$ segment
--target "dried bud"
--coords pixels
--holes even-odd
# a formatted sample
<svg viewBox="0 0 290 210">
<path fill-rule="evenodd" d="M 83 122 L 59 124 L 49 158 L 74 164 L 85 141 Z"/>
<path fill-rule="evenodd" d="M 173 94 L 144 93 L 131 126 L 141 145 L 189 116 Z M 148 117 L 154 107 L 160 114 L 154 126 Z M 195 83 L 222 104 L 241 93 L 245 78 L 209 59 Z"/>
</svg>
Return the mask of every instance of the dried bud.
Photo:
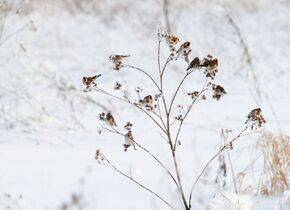
<svg viewBox="0 0 290 210">
<path fill-rule="evenodd" d="M 127 122 L 124 126 L 125 129 L 129 131 L 129 129 L 130 131 L 133 125 L 131 122 Z"/>
<path fill-rule="evenodd" d="M 122 86 L 117 80 L 114 86 L 114 90 L 120 90 Z"/>
<path fill-rule="evenodd" d="M 191 96 L 192 99 L 196 99 L 198 97 L 199 93 L 199 91 L 195 91 L 187 93 L 188 96 Z"/>
<path fill-rule="evenodd" d="M 178 116 L 174 118 L 179 121 L 183 121 L 183 116 L 181 115 Z"/>
<path fill-rule="evenodd" d="M 99 119 L 103 121 L 105 120 L 105 118 L 106 114 L 103 112 L 99 114 Z"/>
</svg>

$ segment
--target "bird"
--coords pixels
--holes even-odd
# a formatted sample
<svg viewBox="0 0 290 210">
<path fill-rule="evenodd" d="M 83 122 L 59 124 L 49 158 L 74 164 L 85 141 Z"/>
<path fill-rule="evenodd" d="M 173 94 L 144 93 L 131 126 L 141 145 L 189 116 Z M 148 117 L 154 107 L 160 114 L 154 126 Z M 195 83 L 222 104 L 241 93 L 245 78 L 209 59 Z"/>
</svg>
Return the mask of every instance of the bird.
<svg viewBox="0 0 290 210">
<path fill-rule="evenodd" d="M 122 63 L 123 62 L 125 58 L 130 57 L 130 55 L 111 55 L 109 58 L 110 61 L 115 65 L 114 69 L 118 71 L 121 67 Z"/>
<path fill-rule="evenodd" d="M 96 83 L 96 79 L 102 75 L 100 74 L 98 75 L 97 75 L 90 77 L 83 77 L 83 84 L 88 87 L 92 84 L 95 86 L 98 85 Z"/>
<path fill-rule="evenodd" d="M 186 68 L 187 71 L 193 68 L 199 68 L 200 66 L 200 61 L 199 57 L 195 57 L 190 63 L 187 69 Z"/>
<path fill-rule="evenodd" d="M 260 115 L 261 115 L 262 110 L 260 109 L 262 108 L 255 108 L 257 109 L 253 109 L 248 115 L 247 118 L 254 118 Z"/>
<path fill-rule="evenodd" d="M 210 71 L 214 70 L 215 71 L 218 67 L 218 60 L 217 58 L 213 59 L 212 58 L 211 54 L 210 56 L 209 54 L 207 58 L 204 58 L 204 60 L 201 66 L 205 67 Z"/>
<path fill-rule="evenodd" d="M 218 85 L 216 85 L 213 87 L 213 91 L 214 90 L 216 94 L 221 94 L 219 95 L 227 94 L 225 90 L 222 86 Z"/>
<path fill-rule="evenodd" d="M 190 50 L 190 42 L 186 42 L 184 43 L 183 43 L 177 51 L 178 52 L 176 52 L 178 56 L 182 55 L 186 53 L 186 51 Z"/>
<path fill-rule="evenodd" d="M 169 35 L 166 37 L 166 41 L 169 46 L 173 46 L 177 44 L 179 42 L 179 38 L 175 36 L 171 35 Z"/>
<path fill-rule="evenodd" d="M 142 104 L 146 106 L 144 107 L 152 107 L 153 101 L 153 99 L 152 95 L 148 95 L 144 97 L 142 101 L 141 99 Z"/>
<path fill-rule="evenodd" d="M 117 126 L 113 116 L 111 113 L 107 113 L 106 117 L 106 121 L 111 127 L 116 126 Z"/>
<path fill-rule="evenodd" d="M 133 146 L 134 149 L 137 150 L 135 146 L 135 141 L 133 137 L 132 132 L 130 129 L 126 135 L 125 133 L 125 143 L 123 144 L 125 153 L 129 147 L 132 146 Z"/>
</svg>

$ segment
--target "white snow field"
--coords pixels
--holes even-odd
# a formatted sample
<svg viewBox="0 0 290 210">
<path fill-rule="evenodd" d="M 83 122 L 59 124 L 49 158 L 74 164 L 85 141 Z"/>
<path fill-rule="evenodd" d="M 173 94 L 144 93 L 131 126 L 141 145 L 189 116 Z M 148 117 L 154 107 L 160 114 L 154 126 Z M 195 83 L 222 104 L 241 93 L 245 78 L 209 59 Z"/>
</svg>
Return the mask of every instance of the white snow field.
<svg viewBox="0 0 290 210">
<path fill-rule="evenodd" d="M 122 98 L 122 94 L 112 88 L 117 80 L 127 89 L 132 100 L 137 99 L 134 89 L 141 86 L 144 90 L 141 95 L 156 94 L 157 90 L 145 76 L 127 67 L 115 72 L 108 58 L 112 54 L 130 54 L 127 63 L 144 69 L 158 80 L 157 50 L 158 44 L 157 31 L 165 28 L 163 1 L 159 0 L 138 1 L 132 0 L 111 1 L 65 0 L 60 1 L 38 0 L 0 0 L 0 170 L 0 210 L 54 210 L 58 209 L 97 210 L 121 210 L 170 209 L 163 202 L 114 170 L 99 164 L 95 159 L 95 152 L 98 147 L 114 165 L 164 198 L 178 210 L 183 209 L 175 187 L 166 172 L 147 154 L 139 148 L 123 151 L 124 137 L 107 132 L 97 133 L 102 123 L 99 119 L 99 113 L 110 111 L 114 116 L 120 132 L 125 133 L 124 124 L 128 121 L 133 123 L 132 131 L 136 140 L 154 154 L 173 172 L 174 167 L 168 145 L 161 136 L 157 126 L 152 123 L 145 114 L 130 106 L 96 92 L 83 92 L 82 80 L 84 76 L 102 75 L 98 80 L 98 86 Z M 245 0 L 241 1 L 179 0 L 169 0 L 169 17 L 172 34 L 179 37 L 181 43 L 191 41 L 190 59 L 211 54 L 219 59 L 219 72 L 214 81 L 226 89 L 227 95 L 216 101 L 208 93 L 207 100 L 198 102 L 189 115 L 180 134 L 181 144 L 176 150 L 184 191 L 188 198 L 192 184 L 208 161 L 220 149 L 221 129 L 232 129 L 228 139 L 233 138 L 245 127 L 247 113 L 260 106 L 267 123 L 256 131 L 249 131 L 234 143 L 234 149 L 229 151 L 235 177 L 242 171 L 245 175 L 240 194 L 235 194 L 232 176 L 229 168 L 224 189 L 215 183 L 219 162 L 215 158 L 193 190 L 192 210 L 222 210 L 226 209 L 255 210 L 287 210 L 290 205 L 290 191 L 273 196 L 260 196 L 257 188 L 263 168 L 262 152 L 256 147 L 259 137 L 265 132 L 290 134 L 290 72 L 290 0 Z M 187 63 L 180 59 L 169 64 L 165 79 L 165 96 L 170 99 L 186 71 Z M 200 70 L 192 74 L 177 98 L 175 107 L 180 104 L 186 107 L 190 101 L 187 92 L 201 89 L 206 77 Z M 164 41 L 161 45 L 161 63 L 165 62 L 170 50 Z M 244 43 L 251 59 L 248 65 Z M 179 110 L 173 109 L 176 116 Z"/>
</svg>

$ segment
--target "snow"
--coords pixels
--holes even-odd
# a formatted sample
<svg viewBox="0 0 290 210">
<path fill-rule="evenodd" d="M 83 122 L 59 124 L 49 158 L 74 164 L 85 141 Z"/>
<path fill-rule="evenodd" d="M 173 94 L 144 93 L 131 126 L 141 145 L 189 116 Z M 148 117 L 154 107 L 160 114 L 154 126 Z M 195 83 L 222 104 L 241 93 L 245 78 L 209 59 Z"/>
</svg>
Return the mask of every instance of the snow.
<svg viewBox="0 0 290 210">
<path fill-rule="evenodd" d="M 157 79 L 157 31 L 163 27 L 162 3 L 152 0 L 144 2 L 131 0 L 95 2 L 95 7 L 86 1 L 87 6 L 82 13 L 72 3 L 69 8 L 63 1 L 25 1 L 24 5 L 15 0 L 13 9 L 22 8 L 23 14 L 10 13 L 6 20 L 3 37 L 18 32 L 0 46 L 0 209 L 6 209 L 8 205 L 13 209 L 37 210 L 60 209 L 63 203 L 69 201 L 72 193 L 79 193 L 83 195 L 85 209 L 125 209 L 169 209 L 166 205 L 144 190 L 112 170 L 97 163 L 94 157 L 97 147 L 118 167 L 163 196 L 178 209 L 182 209 L 177 194 L 165 171 L 140 149 L 136 151 L 131 148 L 125 153 L 123 149 L 124 137 L 108 133 L 98 134 L 98 127 L 102 124 L 98 119 L 98 113 L 111 111 L 122 134 L 127 131 L 121 127 L 128 121 L 133 123 L 132 130 L 135 140 L 146 147 L 173 171 L 173 165 L 167 145 L 160 136 L 158 128 L 136 109 L 95 92 L 83 93 L 81 81 L 83 76 L 102 74 L 98 81 L 98 86 L 122 97 L 122 93 L 114 92 L 113 87 L 117 80 L 130 91 L 130 97 L 136 99 L 134 89 L 138 86 L 143 88 L 142 96 L 157 93 L 153 85 L 141 74 L 129 69 L 123 69 L 119 72 L 114 71 L 108 59 L 111 54 L 130 54 L 129 64 L 144 68 Z M 243 130 L 246 115 L 254 108 L 261 106 L 267 122 L 263 130 L 277 133 L 282 132 L 289 134 L 289 93 L 290 21 L 290 2 L 269 0 L 263 1 L 193 1 L 186 0 L 171 2 L 171 18 L 173 33 L 180 38 L 181 42 L 190 41 L 192 46 L 191 58 L 197 56 L 204 57 L 209 53 L 219 58 L 220 70 L 215 82 L 224 86 L 228 94 L 218 102 L 208 96 L 208 100 L 197 103 L 184 126 L 180 136 L 182 143 L 177 152 L 185 193 L 189 193 L 191 185 L 207 162 L 218 150 L 220 143 L 220 129 L 232 129 L 231 138 Z M 230 151 L 235 173 L 244 172 L 246 176 L 244 182 L 254 188 L 251 193 L 235 195 L 231 176 L 227 177 L 227 189 L 219 189 L 214 182 L 218 164 L 217 160 L 210 166 L 194 190 L 193 209 L 253 209 L 257 210 L 274 209 L 285 210 L 289 201 L 289 192 L 275 197 L 266 197 L 256 196 L 256 187 L 262 168 L 260 154 L 255 147 L 261 132 L 240 138 L 234 145 L 234 150 Z M 248 47 L 263 97 L 259 100 L 249 67 L 242 61 L 243 50 L 235 30 L 226 19 L 227 12 L 235 20 Z M 168 92 L 177 86 L 183 75 L 186 64 L 182 59 L 168 65 L 165 87 L 169 98 L 172 96 Z M 205 80 L 203 72 L 195 72 L 184 86 L 183 94 L 200 89 Z M 164 42 L 161 46 L 162 64 L 170 51 Z M 179 97 L 177 99 L 184 107 L 191 100 Z M 28 23 L 22 31 L 16 31 Z"/>
</svg>

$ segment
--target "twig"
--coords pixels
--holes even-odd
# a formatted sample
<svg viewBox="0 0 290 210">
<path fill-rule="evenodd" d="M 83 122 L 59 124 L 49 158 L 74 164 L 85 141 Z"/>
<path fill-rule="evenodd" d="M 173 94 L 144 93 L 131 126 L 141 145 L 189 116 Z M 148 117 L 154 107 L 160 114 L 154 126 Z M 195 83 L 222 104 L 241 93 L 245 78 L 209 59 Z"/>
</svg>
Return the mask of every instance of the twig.
<svg viewBox="0 0 290 210">
<path fill-rule="evenodd" d="M 144 70 L 143 70 L 140 68 L 130 65 L 124 65 L 124 67 L 125 67 L 137 70 L 141 72 L 147 76 L 154 84 L 158 89 L 161 93 L 161 90 L 157 83 L 152 77 L 151 75 Z"/>
<path fill-rule="evenodd" d="M 96 87 L 95 86 L 95 90 L 111 97 L 127 103 L 137 108 L 147 115 L 166 135 L 166 130 L 152 117 L 149 113 L 140 107 L 136 105 L 129 100 L 124 99 L 122 98 L 109 93 L 106 91 L 100 88 Z"/>
<path fill-rule="evenodd" d="M 228 147 L 226 150 L 230 166 L 232 176 L 235 192 L 236 193 L 238 193 L 238 191 L 235 177 L 234 172 L 233 166 L 230 155 Z M 223 130 L 222 128 L 221 135 L 222 140 L 223 138 L 224 145 L 228 144 L 227 143 L 228 135 L 228 132 L 226 136 L 225 135 Z"/>
<path fill-rule="evenodd" d="M 138 142 L 134 140 L 134 143 L 140 148 L 153 158 L 157 163 L 159 163 L 162 168 L 165 169 L 165 170 L 172 179 L 177 186 L 178 186 L 178 184 L 176 180 L 172 174 L 169 170 L 168 167 L 165 166 L 158 158 L 147 149 L 139 143 Z M 101 127 L 105 130 L 109 132 L 117 134 L 122 136 L 126 136 L 125 135 L 121 133 L 114 128 L 112 127 L 113 130 L 111 130 L 105 127 Z"/>
<path fill-rule="evenodd" d="M 203 86 L 202 89 L 197 96 L 192 102 L 183 118 L 181 122 L 180 123 L 175 139 L 174 146 L 174 150 L 176 150 L 176 147 L 179 135 L 183 124 L 185 120 L 192 108 L 195 103 L 200 96 L 207 90 L 206 85 L 208 81 L 208 79 L 206 79 L 206 81 Z"/>
<path fill-rule="evenodd" d="M 149 192 L 155 196 L 162 201 L 168 206 L 172 209 L 176 209 L 170 204 L 163 198 L 159 195 L 153 191 L 136 180 L 132 177 L 126 174 L 122 171 L 120 170 L 114 165 L 103 155 L 102 156 L 108 165 L 114 170 L 123 176 L 127 178 L 132 181 L 145 190 Z M 106 166 L 106 164 L 102 162 L 99 163 L 101 163 Z"/>
<path fill-rule="evenodd" d="M 169 3 L 168 0 L 163 0 L 163 11 L 166 25 L 166 29 L 168 33 L 171 33 L 171 26 L 169 18 L 169 9 L 168 11 L 169 7 Z"/>
<path fill-rule="evenodd" d="M 249 122 L 244 129 L 235 137 L 221 148 L 207 163 L 204 167 L 201 172 L 197 178 L 194 182 L 191 188 L 189 199 L 189 204 L 191 207 L 191 203 L 193 190 L 196 185 L 203 174 L 204 172 L 207 168 L 218 155 L 231 144 L 236 140 L 241 137 L 242 134 L 249 128 L 256 124 L 257 123 L 250 124 Z"/>
</svg>

